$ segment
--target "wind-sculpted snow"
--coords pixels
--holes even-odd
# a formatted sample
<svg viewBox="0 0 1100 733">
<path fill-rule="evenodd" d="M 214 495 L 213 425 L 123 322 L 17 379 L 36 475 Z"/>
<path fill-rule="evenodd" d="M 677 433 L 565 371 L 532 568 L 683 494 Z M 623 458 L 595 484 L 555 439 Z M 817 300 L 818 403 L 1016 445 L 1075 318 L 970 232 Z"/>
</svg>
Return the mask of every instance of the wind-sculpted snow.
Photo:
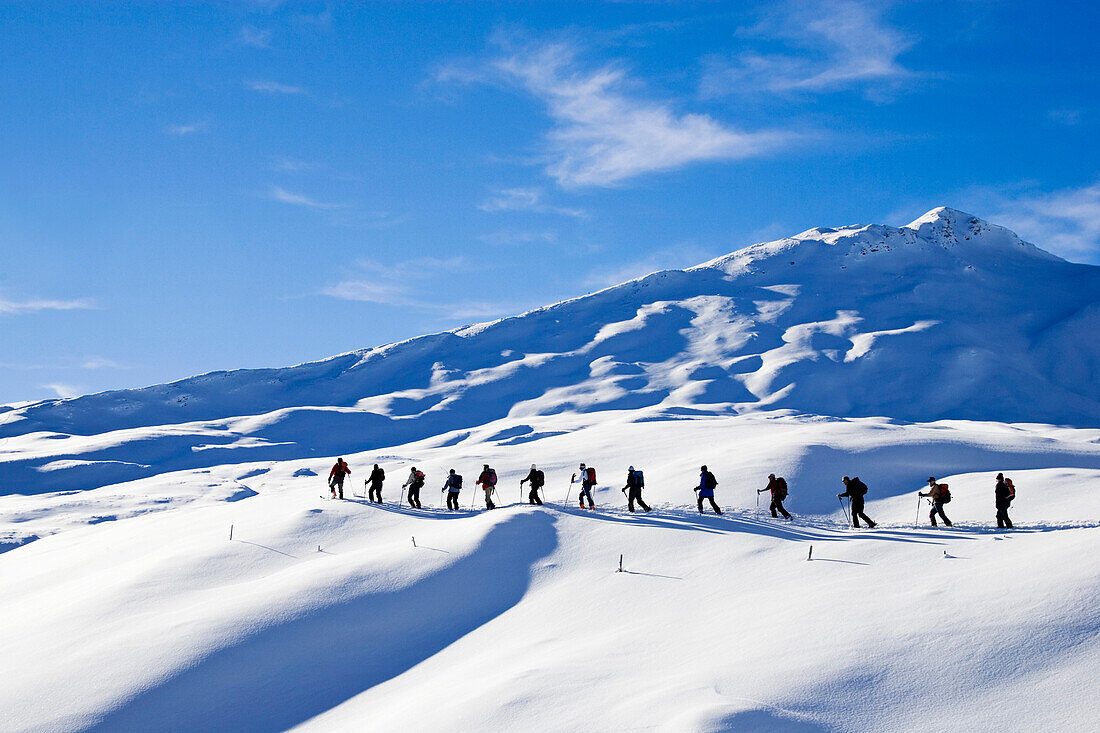
<svg viewBox="0 0 1100 733">
<path fill-rule="evenodd" d="M 923 422 L 950 418 L 1100 427 L 1100 268 L 1069 263 L 1020 240 L 1011 232 L 950 209 L 937 209 L 903 228 L 874 226 L 811 230 L 792 238 L 756 245 L 689 270 L 661 272 L 591 295 L 509 318 L 289 368 L 217 372 L 154 387 L 25 405 L 0 413 L 0 494 L 83 489 L 175 470 L 259 460 L 283 460 L 383 448 L 484 425 L 496 420 L 631 410 L 695 410 L 724 416 L 779 409 L 839 417 L 877 416 Z"/>
</svg>

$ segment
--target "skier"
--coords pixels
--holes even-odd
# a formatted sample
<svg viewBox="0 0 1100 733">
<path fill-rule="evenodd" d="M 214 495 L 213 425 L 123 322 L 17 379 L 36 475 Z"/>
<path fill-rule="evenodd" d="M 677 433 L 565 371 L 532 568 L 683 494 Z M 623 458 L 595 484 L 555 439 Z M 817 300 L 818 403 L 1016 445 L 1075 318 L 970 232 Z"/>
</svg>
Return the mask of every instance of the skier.
<svg viewBox="0 0 1100 733">
<path fill-rule="evenodd" d="M 626 486 L 621 490 L 627 494 L 628 502 L 628 508 L 631 513 L 635 512 L 634 503 L 637 502 L 645 512 L 651 511 L 650 506 L 646 505 L 641 496 L 641 492 L 644 487 L 644 473 L 630 465 L 626 480 Z"/>
<path fill-rule="evenodd" d="M 456 473 L 453 468 L 449 470 L 449 475 L 442 490 L 447 491 L 447 509 L 459 510 L 459 495 L 462 485 L 462 477 Z"/>
<path fill-rule="evenodd" d="M 489 464 L 484 464 L 482 472 L 476 482 L 476 484 L 481 485 L 485 493 L 486 508 L 490 510 L 495 509 L 495 505 L 492 500 L 492 494 L 495 489 L 497 481 L 497 476 L 495 470 L 490 468 Z"/>
<path fill-rule="evenodd" d="M 545 482 L 544 473 L 537 469 L 536 465 L 532 463 L 529 475 L 520 481 L 522 490 L 523 483 L 530 482 L 529 503 L 533 505 L 542 505 L 543 503 L 538 494 Z"/>
<path fill-rule="evenodd" d="M 580 463 L 581 485 L 579 500 L 580 508 L 584 509 L 585 498 L 587 497 L 589 509 L 595 509 L 591 491 L 593 486 L 597 484 L 596 476 L 594 467 L 586 467 L 584 463 Z"/>
<path fill-rule="evenodd" d="M 333 499 L 344 499 L 343 490 L 343 485 L 345 476 L 350 475 L 352 471 L 342 457 L 340 457 L 330 471 L 329 480 L 329 484 Z M 337 497 L 337 489 L 340 493 Z"/>
<path fill-rule="evenodd" d="M 793 518 L 783 507 L 782 502 L 787 498 L 788 492 L 787 485 L 785 479 L 781 477 L 777 478 L 774 473 L 769 475 L 769 482 L 768 486 L 756 492 L 759 494 L 769 490 L 771 493 L 771 501 L 770 510 L 773 518 L 778 518 L 777 510 L 781 514 L 788 520 Z"/>
<path fill-rule="evenodd" d="M 368 500 L 377 503 L 382 503 L 381 489 L 385 476 L 384 470 L 377 464 L 375 464 L 369 478 L 364 485 L 369 485 L 368 496 Z"/>
<path fill-rule="evenodd" d="M 421 504 L 419 498 L 419 493 L 425 482 L 425 474 L 417 470 L 415 466 L 411 469 L 410 474 L 402 488 L 408 490 L 408 494 L 407 498 L 409 505 L 415 508 L 421 508 Z"/>
<path fill-rule="evenodd" d="M 700 471 L 700 478 L 698 487 L 695 489 L 698 493 L 698 509 L 701 514 L 705 513 L 703 507 L 703 500 L 708 499 L 716 514 L 720 515 L 723 513 L 715 501 L 714 492 L 718 482 L 712 473 L 708 469 L 706 465 L 702 465 Z"/>
<path fill-rule="evenodd" d="M 1013 524 L 1007 513 L 1011 503 L 1015 496 L 1015 490 L 1013 485 L 1011 479 L 1005 479 L 1002 473 L 998 473 L 996 478 L 995 497 L 996 517 L 998 529 L 1013 528 Z"/>
<path fill-rule="evenodd" d="M 836 495 L 840 498 L 845 497 L 850 497 L 853 526 L 859 528 L 859 518 L 862 517 L 869 528 L 873 528 L 877 526 L 864 512 L 864 498 L 868 490 L 867 486 L 857 477 L 851 478 L 844 476 L 842 481 L 846 488 L 846 492 Z"/>
<path fill-rule="evenodd" d="M 947 484 L 937 484 L 935 477 L 928 477 L 929 490 L 926 492 L 919 492 L 919 496 L 930 498 L 932 508 L 929 515 L 932 527 L 937 527 L 936 515 L 938 513 L 947 527 L 951 527 L 952 523 L 944 512 L 943 505 L 949 502 L 951 497 Z"/>
</svg>

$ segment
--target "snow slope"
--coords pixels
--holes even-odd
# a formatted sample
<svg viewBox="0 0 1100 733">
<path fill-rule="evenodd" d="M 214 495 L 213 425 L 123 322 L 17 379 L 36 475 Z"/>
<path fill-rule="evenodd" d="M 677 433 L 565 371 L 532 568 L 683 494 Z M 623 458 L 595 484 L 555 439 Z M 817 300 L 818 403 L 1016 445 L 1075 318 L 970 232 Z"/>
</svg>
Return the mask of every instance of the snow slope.
<svg viewBox="0 0 1100 733">
<path fill-rule="evenodd" d="M 1100 522 L 1099 268 L 1067 263 L 967 214 L 941 208 L 900 229 L 876 226 L 818 230 L 752 247 L 686 271 L 661 273 L 528 314 L 285 369 L 215 373 L 157 387 L 0 408 L 0 650 L 0 730 L 576 730 L 759 731 L 1092 730 L 1098 709 Z M 844 474 L 863 477 L 876 530 L 848 530 L 837 497 Z M 930 473 L 951 484 L 953 529 L 931 530 L 919 491 Z M 795 522 L 772 521 L 757 493 L 771 470 L 788 477 Z M 1019 486 L 1012 533 L 993 530 L 993 475 L 1003 469 Z M 698 515 L 692 490 L 701 462 L 716 472 L 725 516 Z M 597 513 L 577 510 L 570 478 L 580 460 L 598 467 Z M 628 514 L 620 490 L 629 464 L 645 469 L 651 514 Z M 481 512 L 472 483 L 484 461 L 498 469 L 501 510 Z M 346 503 L 324 500 L 324 478 L 339 452 L 353 467 Z M 518 482 L 533 461 L 547 472 L 547 507 L 526 507 Z M 393 503 L 411 464 L 429 474 L 419 513 Z M 462 512 L 443 512 L 439 486 L 451 466 L 467 476 Z M 385 507 L 354 498 L 373 462 L 386 467 Z"/>
<path fill-rule="evenodd" d="M 1100 427 L 1100 267 L 1069 263 L 1021 241 L 1009 231 L 950 209 L 937 209 L 904 227 L 869 226 L 811 230 L 791 238 L 754 246 L 686 271 L 665 271 L 590 295 L 511 318 L 352 353 L 293 368 L 216 372 L 164 385 L 25 405 L 0 412 L 0 494 L 86 489 L 174 470 L 260 460 L 284 460 L 398 445 L 499 420 L 656 407 L 724 415 L 780 409 L 840 417 L 882 416 L 924 422 L 948 418 L 1047 423 L 1078 427 Z"/>
</svg>

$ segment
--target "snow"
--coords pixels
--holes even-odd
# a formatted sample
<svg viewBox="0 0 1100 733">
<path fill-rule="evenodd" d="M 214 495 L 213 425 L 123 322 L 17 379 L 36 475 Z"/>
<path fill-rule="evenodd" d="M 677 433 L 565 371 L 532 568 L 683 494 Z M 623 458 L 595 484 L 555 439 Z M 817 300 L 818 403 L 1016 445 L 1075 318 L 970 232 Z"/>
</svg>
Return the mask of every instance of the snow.
<svg viewBox="0 0 1100 733">
<path fill-rule="evenodd" d="M 824 228 L 736 252 L 687 271 L 667 271 L 527 314 L 289 368 L 213 373 L 166 385 L 0 409 L 0 636 L 7 672 L 0 680 L 0 730 L 670 730 L 1091 730 L 1100 712 L 1095 660 L 1100 649 L 1100 565 L 1093 551 L 1100 536 L 1100 268 L 1065 262 L 963 212 L 939 208 L 907 225 Z M 838 499 L 843 474 L 865 480 L 875 530 L 846 528 Z M 951 529 L 930 529 L 922 491 L 930 474 L 952 486 Z M 793 521 L 772 520 L 757 492 L 771 471 L 788 478 Z M 1015 479 L 1014 531 L 994 529 L 993 478 L 999 470 Z M 597 512 L 578 510 L 569 480 L 581 460 L 598 468 Z M 724 516 L 697 514 L 693 491 L 702 462 L 715 471 Z M 644 468 L 651 514 L 625 512 L 626 466 Z M 483 512 L 472 478 L 486 461 L 498 471 L 500 510 Z M 546 507 L 530 507 L 518 484 L 533 461 L 547 473 Z M 422 512 L 395 503 L 411 465 L 427 472 Z M 443 477 L 452 466 L 467 477 L 460 512 L 441 510 Z M 336 454 L 352 465 L 343 502 L 321 498 Z M 358 498 L 373 462 L 387 469 L 384 507 Z"/>
</svg>

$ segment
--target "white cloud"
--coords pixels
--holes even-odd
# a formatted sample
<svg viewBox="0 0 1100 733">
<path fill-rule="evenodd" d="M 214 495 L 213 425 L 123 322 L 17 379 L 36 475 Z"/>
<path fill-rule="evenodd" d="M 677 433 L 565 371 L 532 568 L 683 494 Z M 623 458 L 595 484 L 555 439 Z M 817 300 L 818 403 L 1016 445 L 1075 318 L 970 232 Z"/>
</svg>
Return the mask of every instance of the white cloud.
<svg viewBox="0 0 1100 733">
<path fill-rule="evenodd" d="M 518 245 L 553 244 L 558 241 L 558 234 L 552 231 L 503 230 L 479 236 L 479 240 L 491 245 Z"/>
<path fill-rule="evenodd" d="M 246 86 L 253 91 L 272 94 L 283 94 L 292 95 L 305 94 L 306 90 L 302 87 L 284 84 L 272 81 L 266 80 L 264 81 L 252 81 L 246 82 Z"/>
<path fill-rule="evenodd" d="M 869 98 L 882 98 L 890 89 L 917 75 L 897 59 L 916 42 L 915 38 L 887 24 L 882 17 L 883 4 L 853 0 L 822 0 L 810 3 L 790 1 L 777 6 L 776 10 L 755 27 L 741 30 L 738 35 L 746 39 L 761 38 L 771 43 L 779 41 L 792 48 L 786 53 L 766 53 L 747 51 L 731 59 L 711 59 L 701 87 L 704 94 L 710 96 L 762 91 L 777 92 L 825 92 L 861 85 Z"/>
<path fill-rule="evenodd" d="M 995 195 L 989 207 L 993 212 L 989 218 L 1017 232 L 1021 237 L 1057 254 L 1075 260 L 1100 261 L 1100 180 L 1090 185 L 1078 188 L 1067 188 L 1052 192 L 1018 194 L 1014 197 Z"/>
<path fill-rule="evenodd" d="M 480 204 L 478 208 L 487 212 L 526 211 L 559 215 L 578 218 L 585 218 L 587 214 L 584 210 L 549 205 L 543 201 L 543 194 L 540 189 L 532 188 L 512 188 L 499 190 Z"/>
<path fill-rule="evenodd" d="M 790 142 L 794 135 L 776 131 L 745 132 L 727 125 L 706 114 L 676 112 L 670 102 L 647 98 L 638 92 L 640 84 L 615 64 L 587 70 L 577 61 L 575 48 L 565 43 L 522 46 L 491 62 L 484 72 L 495 80 L 523 89 L 543 102 L 555 124 L 548 134 L 547 173 L 564 186 L 612 186 L 644 174 L 674 170 L 694 163 L 741 159 L 766 154 Z M 477 80 L 477 74 L 450 67 L 437 75 L 437 80 Z"/>
<path fill-rule="evenodd" d="M 49 310 L 73 310 L 96 309 L 95 303 L 89 299 L 64 300 L 34 299 L 17 301 L 0 297 L 0 315 L 8 315 Z"/>
<path fill-rule="evenodd" d="M 344 205 L 323 202 L 303 195 L 288 191 L 278 186 L 272 186 L 269 190 L 268 197 L 273 200 L 283 203 L 320 210 L 333 210 L 344 208 Z"/>
<path fill-rule="evenodd" d="M 272 31 L 268 29 L 262 29 L 250 25 L 242 27 L 239 38 L 241 44 L 255 48 L 265 49 L 270 48 L 270 44 L 272 36 Z"/>
<path fill-rule="evenodd" d="M 81 368 L 90 370 L 99 369 L 128 369 L 129 367 L 113 360 L 102 357 L 93 356 L 85 359 L 81 364 Z"/>
<path fill-rule="evenodd" d="M 364 272 L 361 276 L 339 282 L 322 290 L 323 295 L 343 300 L 398 306 L 433 314 L 443 321 L 467 321 L 471 319 L 482 320 L 522 311 L 532 306 L 503 299 L 490 301 L 476 300 L 452 301 L 438 295 L 454 289 L 438 287 L 442 278 L 449 278 L 455 273 L 470 269 L 470 265 L 461 257 L 446 258 L 420 257 L 388 265 L 373 261 L 360 261 L 357 265 Z"/>
<path fill-rule="evenodd" d="M 59 398 L 66 399 L 78 397 L 83 394 L 83 390 L 79 387 L 72 385 L 61 383 L 49 383 L 41 386 L 54 392 Z"/>
<path fill-rule="evenodd" d="M 179 136 L 189 135 L 206 131 L 208 128 L 207 122 L 196 122 L 181 124 L 170 125 L 165 128 L 165 132 L 170 135 Z"/>
<path fill-rule="evenodd" d="M 626 262 L 621 262 L 604 269 L 594 268 L 586 279 L 584 284 L 595 290 L 618 285 L 659 271 L 671 269 L 682 269 L 693 266 L 713 258 L 713 254 L 709 254 L 696 244 L 687 242 L 652 252 L 643 258 Z"/>
</svg>

